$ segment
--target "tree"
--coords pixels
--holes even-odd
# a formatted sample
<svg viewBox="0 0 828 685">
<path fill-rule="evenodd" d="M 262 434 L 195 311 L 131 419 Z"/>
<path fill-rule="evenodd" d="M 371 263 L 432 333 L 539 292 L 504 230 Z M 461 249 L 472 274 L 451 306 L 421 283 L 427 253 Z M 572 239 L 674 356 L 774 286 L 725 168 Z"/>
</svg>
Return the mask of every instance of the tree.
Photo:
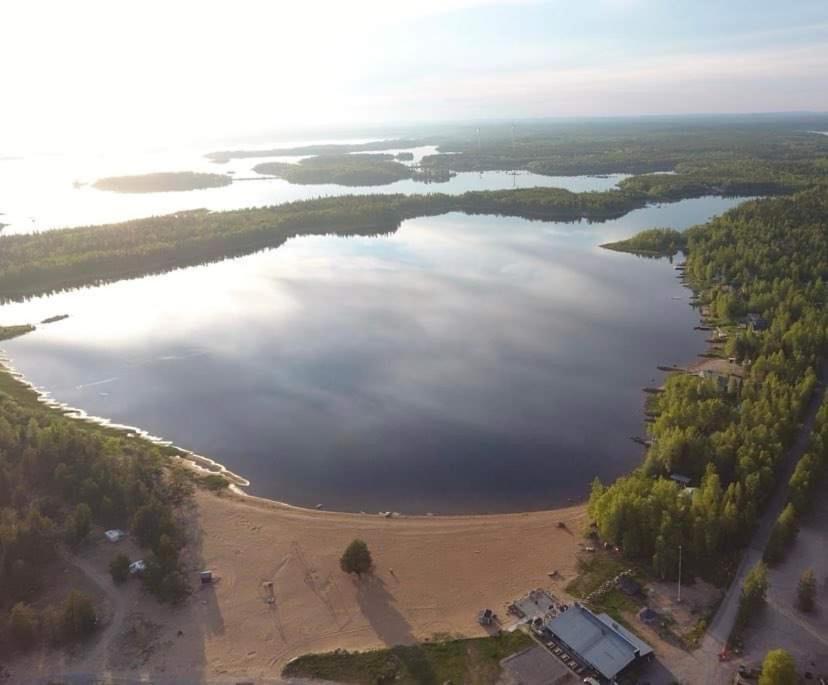
<svg viewBox="0 0 828 685">
<path fill-rule="evenodd" d="M 767 563 L 772 564 L 781 562 L 784 558 L 789 548 L 792 544 L 798 532 L 798 519 L 796 510 L 790 502 L 780 514 L 772 529 L 763 557 Z"/>
<path fill-rule="evenodd" d="M 80 503 L 76 507 L 68 523 L 68 533 L 69 539 L 72 544 L 78 544 L 84 540 L 91 530 L 92 516 L 92 512 L 88 504 L 84 503 Z"/>
<path fill-rule="evenodd" d="M 343 571 L 347 573 L 355 573 L 360 576 L 371 571 L 373 564 L 371 555 L 366 543 L 359 539 L 355 539 L 349 544 L 340 560 L 340 566 Z"/>
<path fill-rule="evenodd" d="M 169 511 L 159 502 L 153 501 L 140 507 L 133 516 L 131 524 L 131 530 L 141 547 L 150 547 L 155 548 L 162 536 L 173 528 Z"/>
<path fill-rule="evenodd" d="M 741 591 L 737 616 L 735 630 L 740 631 L 745 628 L 748 622 L 765 603 L 767 588 L 768 588 L 767 573 L 764 563 L 759 562 L 751 570 L 746 577 Z"/>
<path fill-rule="evenodd" d="M 128 580 L 130 560 L 128 556 L 123 553 L 119 553 L 110 561 L 109 569 L 113 580 L 116 584 L 120 584 Z"/>
<path fill-rule="evenodd" d="M 189 586 L 185 575 L 176 563 L 171 566 L 165 565 L 155 553 L 150 553 L 145 560 L 145 569 L 143 575 L 143 581 L 145 588 L 163 602 L 176 603 L 182 600 L 189 593 Z"/>
<path fill-rule="evenodd" d="M 804 612 L 810 612 L 814 609 L 817 590 L 816 578 L 813 569 L 808 568 L 804 571 L 799 580 L 797 596 L 797 604 L 799 609 Z"/>
<path fill-rule="evenodd" d="M 35 611 L 31 607 L 21 602 L 14 605 L 10 613 L 9 622 L 9 629 L 12 637 L 20 646 L 29 647 L 36 641 L 37 617 Z"/>
<path fill-rule="evenodd" d="M 798 679 L 796 671 L 796 666 L 792 656 L 786 651 L 782 649 L 777 649 L 768 652 L 763 662 L 761 675 L 759 679 L 759 685 L 796 685 Z"/>
<path fill-rule="evenodd" d="M 97 620 L 95 609 L 91 599 L 86 595 L 77 591 L 73 590 L 63 604 L 62 619 L 62 625 L 65 636 L 69 639 L 83 637 L 89 634 L 94 630 Z"/>
</svg>

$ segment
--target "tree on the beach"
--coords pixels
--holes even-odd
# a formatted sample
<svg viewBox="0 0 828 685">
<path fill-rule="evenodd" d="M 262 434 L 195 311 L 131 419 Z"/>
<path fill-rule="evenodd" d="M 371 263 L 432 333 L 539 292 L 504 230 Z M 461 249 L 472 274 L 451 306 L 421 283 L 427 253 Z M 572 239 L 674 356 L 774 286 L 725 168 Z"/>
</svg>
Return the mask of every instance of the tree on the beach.
<svg viewBox="0 0 828 685">
<path fill-rule="evenodd" d="M 769 651 L 762 664 L 762 672 L 759 681 L 759 685 L 795 685 L 798 681 L 796 670 L 796 666 L 792 656 L 786 650 L 780 649 Z"/>
<path fill-rule="evenodd" d="M 360 576 L 371 571 L 373 564 L 371 555 L 366 543 L 362 540 L 356 539 L 349 544 L 340 560 L 340 566 L 343 571 L 347 573 L 355 573 Z"/>
<path fill-rule="evenodd" d="M 808 568 L 804 571 L 799 580 L 797 596 L 797 603 L 798 607 L 801 611 L 808 612 L 813 611 L 816 597 L 817 587 L 815 575 L 813 569 Z"/>
</svg>

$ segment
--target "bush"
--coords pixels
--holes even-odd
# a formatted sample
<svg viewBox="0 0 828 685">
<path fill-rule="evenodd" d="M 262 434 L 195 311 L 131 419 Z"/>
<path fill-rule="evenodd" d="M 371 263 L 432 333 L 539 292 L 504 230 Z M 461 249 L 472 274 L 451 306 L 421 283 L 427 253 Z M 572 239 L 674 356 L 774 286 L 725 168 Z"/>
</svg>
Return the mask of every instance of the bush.
<svg viewBox="0 0 828 685">
<path fill-rule="evenodd" d="M 35 610 L 26 604 L 21 602 L 14 605 L 10 613 L 9 622 L 9 630 L 12 638 L 21 647 L 27 648 L 33 645 L 36 640 L 37 632 L 37 616 Z"/>
<path fill-rule="evenodd" d="M 230 482 L 222 476 L 217 474 L 211 474 L 201 478 L 201 484 L 207 489 L 213 492 L 218 493 L 222 492 L 229 488 Z"/>
<path fill-rule="evenodd" d="M 801 576 L 799 582 L 797 596 L 797 605 L 800 610 L 804 612 L 812 612 L 815 606 L 817 587 L 815 575 L 813 569 L 806 569 Z"/>
<path fill-rule="evenodd" d="M 372 558 L 366 543 L 359 539 L 355 539 L 349 544 L 340 560 L 340 566 L 343 571 L 347 573 L 356 573 L 359 577 L 364 573 L 370 572 L 373 566 Z"/>
<path fill-rule="evenodd" d="M 125 554 L 119 553 L 110 561 L 109 570 L 113 580 L 117 584 L 122 584 L 129 578 L 129 572 L 130 558 Z"/>
</svg>

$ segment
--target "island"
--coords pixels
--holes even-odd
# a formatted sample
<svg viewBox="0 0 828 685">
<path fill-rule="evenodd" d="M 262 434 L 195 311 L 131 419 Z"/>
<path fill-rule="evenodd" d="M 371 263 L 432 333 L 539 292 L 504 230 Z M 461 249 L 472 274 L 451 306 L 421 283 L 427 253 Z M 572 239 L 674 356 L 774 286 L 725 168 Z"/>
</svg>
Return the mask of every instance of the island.
<svg viewBox="0 0 828 685">
<path fill-rule="evenodd" d="M 356 152 L 380 152 L 388 150 L 399 150 L 429 144 L 426 140 L 390 139 L 373 141 L 362 143 L 328 143 L 300 146 L 253 150 L 233 150 L 219 151 L 208 153 L 206 157 L 216 163 L 226 163 L 233 159 L 256 158 L 280 156 L 339 155 Z"/>
<path fill-rule="evenodd" d="M 365 186 L 384 185 L 412 177 L 414 172 L 410 167 L 395 161 L 392 154 L 343 154 L 341 155 L 322 155 L 304 159 L 296 164 L 276 162 L 267 162 L 256 165 L 253 170 L 257 173 L 279 177 L 296 184 L 332 184 L 348 186 Z"/>
<path fill-rule="evenodd" d="M 141 175 L 116 176 L 99 179 L 92 184 L 95 189 L 123 193 L 177 192 L 226 186 L 232 183 L 232 179 L 228 175 L 187 171 L 183 172 L 160 172 Z"/>
<path fill-rule="evenodd" d="M 654 228 L 643 231 L 632 237 L 624 240 L 603 244 L 599 247 L 611 250 L 645 256 L 661 257 L 665 256 L 670 257 L 681 251 L 686 251 L 686 238 L 682 232 L 669 228 Z"/>
</svg>

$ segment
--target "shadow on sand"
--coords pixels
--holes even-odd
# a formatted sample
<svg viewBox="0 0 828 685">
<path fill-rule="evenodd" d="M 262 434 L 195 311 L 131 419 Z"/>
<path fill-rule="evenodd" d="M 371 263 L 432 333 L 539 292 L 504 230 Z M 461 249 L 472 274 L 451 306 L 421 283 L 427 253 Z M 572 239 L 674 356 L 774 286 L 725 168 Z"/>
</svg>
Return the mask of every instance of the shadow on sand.
<svg viewBox="0 0 828 685">
<path fill-rule="evenodd" d="M 417 644 L 410 625 L 394 605 L 394 598 L 387 589 L 383 579 L 370 574 L 354 580 L 357 586 L 357 602 L 363 614 L 378 636 L 393 652 L 416 682 L 428 684 L 437 682 L 437 677 L 421 646 Z"/>
</svg>

